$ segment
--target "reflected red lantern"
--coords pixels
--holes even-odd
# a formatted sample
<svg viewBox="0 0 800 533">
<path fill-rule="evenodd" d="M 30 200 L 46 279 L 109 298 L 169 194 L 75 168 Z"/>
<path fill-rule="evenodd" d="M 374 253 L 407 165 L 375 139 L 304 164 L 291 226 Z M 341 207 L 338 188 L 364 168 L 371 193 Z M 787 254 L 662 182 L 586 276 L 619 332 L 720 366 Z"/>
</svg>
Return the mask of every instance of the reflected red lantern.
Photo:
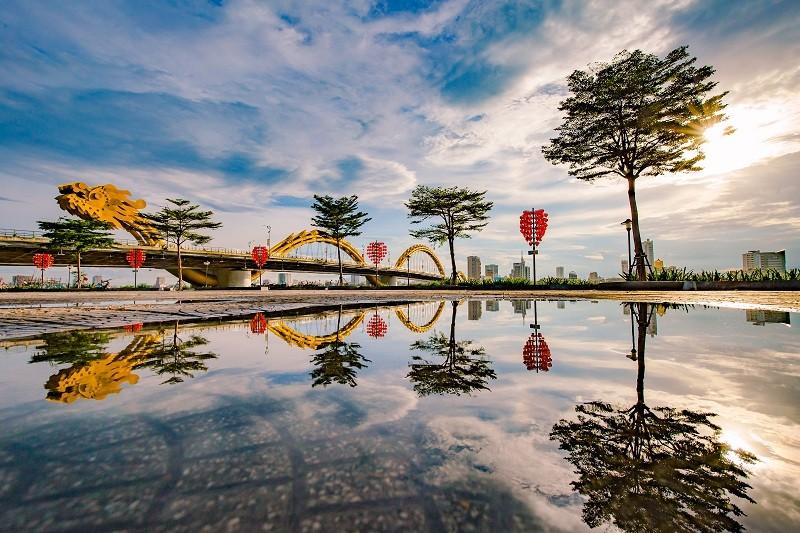
<svg viewBox="0 0 800 533">
<path fill-rule="evenodd" d="M 255 246 L 251 252 L 251 256 L 253 260 L 260 269 L 266 263 L 269 258 L 269 249 L 264 246 Z"/>
<path fill-rule="evenodd" d="M 126 254 L 126 261 L 134 270 L 138 270 L 145 263 L 146 255 L 143 250 L 137 248 L 129 250 Z"/>
<path fill-rule="evenodd" d="M 141 331 L 143 326 L 143 323 L 136 323 L 132 324 L 128 324 L 123 327 L 126 332 L 133 333 Z"/>
<path fill-rule="evenodd" d="M 376 265 L 380 263 L 387 254 L 388 253 L 388 249 L 385 243 L 378 241 L 373 241 L 368 244 L 366 248 L 366 254 L 370 261 Z"/>
<path fill-rule="evenodd" d="M 267 329 L 268 323 L 265 317 L 261 313 L 257 313 L 250 321 L 250 331 L 255 334 L 263 334 Z"/>
<path fill-rule="evenodd" d="M 385 336 L 388 330 L 388 326 L 384 320 L 376 313 L 375 315 L 371 317 L 366 326 L 366 331 L 369 336 L 373 338 L 380 338 Z"/>
<path fill-rule="evenodd" d="M 51 267 L 54 263 L 54 255 L 47 253 L 37 253 L 33 255 L 33 264 L 39 269 L 43 271 Z"/>
<path fill-rule="evenodd" d="M 552 359 L 550 349 L 541 333 L 536 332 L 531 334 L 523 349 L 523 362 L 528 370 L 534 370 L 537 372 L 547 372 L 552 366 Z"/>
</svg>

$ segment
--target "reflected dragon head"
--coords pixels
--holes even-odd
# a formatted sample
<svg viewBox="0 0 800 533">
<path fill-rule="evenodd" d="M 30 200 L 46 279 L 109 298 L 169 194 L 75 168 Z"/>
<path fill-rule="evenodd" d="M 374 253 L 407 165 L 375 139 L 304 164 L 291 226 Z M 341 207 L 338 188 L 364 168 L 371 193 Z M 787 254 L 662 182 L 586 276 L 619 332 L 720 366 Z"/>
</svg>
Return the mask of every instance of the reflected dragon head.
<svg viewBox="0 0 800 533">
<path fill-rule="evenodd" d="M 113 228 L 122 229 L 129 232 L 139 243 L 153 245 L 159 242 L 159 237 L 157 232 L 139 212 L 147 203 L 141 199 L 131 199 L 129 191 L 119 189 L 111 184 L 96 186 L 90 186 L 81 182 L 74 182 L 58 186 L 60 194 L 55 198 L 62 209 L 85 220 L 94 220 L 107 223 Z"/>
</svg>

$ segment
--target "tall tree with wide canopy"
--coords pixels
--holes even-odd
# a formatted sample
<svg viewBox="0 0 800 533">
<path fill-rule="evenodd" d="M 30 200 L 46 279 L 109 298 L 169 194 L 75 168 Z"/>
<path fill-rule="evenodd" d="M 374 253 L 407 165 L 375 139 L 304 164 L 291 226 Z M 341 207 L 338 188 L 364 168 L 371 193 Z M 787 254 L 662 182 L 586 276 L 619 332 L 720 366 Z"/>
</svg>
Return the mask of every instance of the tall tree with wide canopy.
<svg viewBox="0 0 800 533">
<path fill-rule="evenodd" d="M 485 348 L 473 345 L 469 340 L 457 341 L 455 332 L 456 314 L 458 302 L 452 300 L 452 309 L 449 338 L 440 332 L 436 332 L 426 339 L 416 341 L 411 344 L 411 350 L 416 351 L 428 352 L 437 357 L 436 361 L 431 361 L 419 355 L 413 355 L 408 376 L 419 396 L 451 394 L 458 395 L 467 394 L 479 390 L 490 390 L 486 383 L 497 378 L 496 374 L 485 354 Z"/>
<path fill-rule="evenodd" d="M 356 378 L 358 371 L 366 367 L 366 363 L 371 362 L 360 353 L 361 345 L 355 342 L 349 343 L 340 339 L 339 333 L 341 328 L 342 306 L 339 306 L 336 339 L 319 347 L 318 351 L 312 358 L 312 362 L 315 366 L 310 375 L 312 379 L 312 387 L 322 386 L 326 387 L 334 382 L 352 387 L 357 386 Z"/>
<path fill-rule="evenodd" d="M 204 230 L 217 229 L 223 224 L 211 220 L 213 212 L 209 210 L 200 210 L 200 205 L 194 205 L 187 199 L 166 199 L 173 207 L 167 205 L 157 212 L 143 215 L 159 233 L 161 238 L 167 243 L 175 244 L 177 250 L 179 290 L 183 289 L 183 272 L 182 247 L 187 243 L 192 243 L 196 245 L 201 245 L 210 241 L 212 237 L 200 232 Z"/>
<path fill-rule="evenodd" d="M 371 219 L 367 214 L 358 210 L 358 195 L 344 196 L 336 199 L 329 195 L 314 195 L 315 202 L 311 205 L 317 214 L 312 219 L 312 226 L 320 228 L 336 240 L 338 267 L 339 265 L 339 285 L 344 285 L 343 270 L 340 245 L 341 240 L 348 237 L 361 235 L 360 228 Z"/>
<path fill-rule="evenodd" d="M 638 279 L 647 279 L 635 192 L 635 181 L 642 176 L 655 176 L 670 173 L 701 170 L 703 135 L 706 129 L 725 119 L 722 99 L 727 93 L 709 95 L 718 84 L 710 79 L 716 70 L 709 66 L 695 66 L 696 59 L 688 54 L 687 47 L 683 46 L 672 51 L 663 58 L 639 50 L 621 52 L 609 63 L 599 63 L 588 71 L 576 70 L 567 79 L 570 96 L 560 103 L 559 110 L 565 113 L 564 122 L 556 129 L 558 136 L 542 149 L 545 159 L 554 164 L 567 164 L 569 174 L 579 179 L 589 181 L 605 177 L 620 176 L 627 181 Z"/>
<path fill-rule="evenodd" d="M 179 322 L 175 321 L 171 336 L 162 330 L 161 337 L 161 343 L 149 347 L 134 368 L 149 368 L 158 376 L 170 376 L 161 384 L 174 384 L 183 382 L 185 378 L 193 378 L 195 372 L 206 372 L 208 368 L 205 361 L 217 358 L 217 354 L 204 348 L 209 342 L 206 338 L 199 335 L 191 335 L 187 340 L 179 336 Z"/>
<path fill-rule="evenodd" d="M 719 438 L 721 429 L 710 420 L 715 414 L 661 406 L 650 408 L 645 402 L 645 346 L 652 305 L 645 303 L 629 304 L 638 329 L 638 341 L 632 352 L 637 362 L 636 403 L 628 409 L 616 408 L 605 402 L 595 401 L 576 405 L 577 420 L 562 419 L 553 426 L 550 439 L 557 440 L 576 470 L 578 479 L 571 484 L 584 498 L 583 519 L 592 529 L 610 521 L 623 531 L 671 533 L 677 531 L 715 532 L 720 531 L 743 531 L 743 526 L 735 519 L 743 514 L 735 499 L 754 501 L 747 493 L 750 487 L 744 465 L 756 461 L 752 454 L 741 450 L 733 450 Z"/>
<path fill-rule="evenodd" d="M 412 192 L 409 201 L 405 204 L 409 211 L 408 216 L 413 224 L 420 224 L 430 219 L 437 221 L 424 228 L 410 231 L 411 236 L 425 239 L 437 245 L 448 242 L 452 268 L 451 281 L 454 285 L 457 281 L 457 270 L 454 252 L 454 239 L 459 238 L 471 238 L 470 233 L 482 230 L 488 224 L 489 214 L 494 202 L 484 200 L 487 191 L 475 191 L 467 188 L 455 187 L 430 187 L 419 184 Z"/>
<path fill-rule="evenodd" d="M 48 247 L 56 247 L 73 251 L 75 254 L 77 266 L 77 288 L 82 287 L 81 264 L 81 254 L 89 249 L 109 247 L 115 243 L 109 230 L 112 228 L 106 223 L 94 220 L 73 219 L 64 217 L 60 217 L 57 221 L 52 222 L 46 221 L 38 221 L 38 226 L 43 232 L 42 236 L 50 240 Z"/>
</svg>

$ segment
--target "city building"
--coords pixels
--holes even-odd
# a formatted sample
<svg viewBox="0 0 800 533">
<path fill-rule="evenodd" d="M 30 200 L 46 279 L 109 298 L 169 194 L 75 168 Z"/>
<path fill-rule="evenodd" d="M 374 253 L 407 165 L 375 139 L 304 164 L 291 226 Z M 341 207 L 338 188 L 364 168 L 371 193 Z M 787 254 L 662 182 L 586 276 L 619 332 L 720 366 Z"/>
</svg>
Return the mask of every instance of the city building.
<svg viewBox="0 0 800 533">
<path fill-rule="evenodd" d="M 467 256 L 467 278 L 473 280 L 477 280 L 481 278 L 481 259 L 477 256 Z"/>
<path fill-rule="evenodd" d="M 278 285 L 288 286 L 291 285 L 291 273 L 285 272 L 280 272 L 278 275 Z"/>
<path fill-rule="evenodd" d="M 519 278 L 530 279 L 530 267 L 526 266 L 525 261 L 523 256 L 521 254 L 520 258 L 520 262 L 516 263 L 512 263 L 512 269 L 509 277 L 515 278 Z"/>
<path fill-rule="evenodd" d="M 576 272 L 574 271 L 570 271 L 568 275 L 568 278 L 571 279 L 578 279 L 578 276 Z"/>
<path fill-rule="evenodd" d="M 597 272 L 590 272 L 589 274 L 588 281 L 591 283 L 598 283 L 600 280 L 599 276 Z"/>
<path fill-rule="evenodd" d="M 565 302 L 562 300 L 557 302 L 557 309 L 565 309 Z"/>
<path fill-rule="evenodd" d="M 654 263 L 655 258 L 654 255 L 654 242 L 650 239 L 646 239 L 643 243 L 643 248 L 649 264 L 652 266 Z"/>
<path fill-rule="evenodd" d="M 482 312 L 481 300 L 473 300 L 468 302 L 468 320 L 480 320 Z"/>
<path fill-rule="evenodd" d="M 525 315 L 527 310 L 531 309 L 531 300 L 511 300 L 515 315 L 516 314 L 521 314 Z"/>
<path fill-rule="evenodd" d="M 497 300 L 486 300 L 486 311 L 489 312 L 495 312 L 499 311 L 500 306 L 499 305 L 499 301 Z"/>
<path fill-rule="evenodd" d="M 556 278 L 564 278 L 564 276 L 565 270 L 563 266 L 557 266 L 556 269 Z"/>
<path fill-rule="evenodd" d="M 485 267 L 485 277 L 490 280 L 495 281 L 499 279 L 499 268 L 497 264 L 487 264 Z"/>
<path fill-rule="evenodd" d="M 629 261 L 626 259 L 622 259 L 621 262 L 621 274 L 628 274 L 628 273 L 630 269 Z"/>
<path fill-rule="evenodd" d="M 743 268 L 744 272 L 761 269 L 763 270 L 772 269 L 781 272 L 786 272 L 786 263 L 785 250 L 781 250 L 776 252 L 762 252 L 759 250 L 753 250 L 742 254 Z"/>
<path fill-rule="evenodd" d="M 766 310 L 746 310 L 746 319 L 747 321 L 759 326 L 763 326 L 767 323 L 790 324 L 790 314 L 787 312 Z"/>
<path fill-rule="evenodd" d="M 155 279 L 154 287 L 160 290 L 164 289 L 167 287 L 166 278 L 160 276 Z"/>
</svg>

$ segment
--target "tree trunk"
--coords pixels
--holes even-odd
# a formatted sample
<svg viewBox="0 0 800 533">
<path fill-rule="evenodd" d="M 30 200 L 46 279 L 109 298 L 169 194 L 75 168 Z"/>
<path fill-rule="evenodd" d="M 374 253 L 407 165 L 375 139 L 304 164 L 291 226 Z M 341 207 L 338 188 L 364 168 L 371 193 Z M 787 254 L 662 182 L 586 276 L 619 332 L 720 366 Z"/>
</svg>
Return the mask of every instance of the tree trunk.
<svg viewBox="0 0 800 533">
<path fill-rule="evenodd" d="M 179 279 L 178 290 L 181 291 L 183 287 L 182 264 L 182 260 L 181 249 L 180 244 L 177 244 L 177 255 L 178 261 Z"/>
<path fill-rule="evenodd" d="M 341 255 L 340 240 L 341 239 L 337 238 L 337 255 L 339 270 L 339 286 L 342 286 L 344 284 L 343 275 L 343 269 Z"/>
<path fill-rule="evenodd" d="M 82 288 L 81 264 L 81 253 L 79 250 L 77 253 L 77 274 L 76 285 L 78 289 Z"/>
<path fill-rule="evenodd" d="M 637 346 L 638 350 L 637 363 L 638 367 L 637 378 L 637 404 L 644 407 L 644 387 L 645 365 L 645 347 L 648 322 L 648 303 L 637 303 L 638 313 L 637 321 L 638 331 L 638 335 Z"/>
<path fill-rule="evenodd" d="M 635 177 L 629 175 L 627 178 L 628 184 L 628 195 L 631 213 L 632 228 L 633 232 L 635 256 L 633 261 L 637 263 L 636 276 L 639 281 L 645 281 L 647 278 L 646 268 L 643 259 L 644 255 L 638 218 L 638 210 L 635 195 Z"/>
<path fill-rule="evenodd" d="M 452 371 L 454 367 L 456 348 L 455 332 L 456 318 L 457 309 L 458 301 L 452 300 L 452 307 L 450 333 L 448 350 L 449 356 L 449 362 L 450 370 Z"/>
<path fill-rule="evenodd" d="M 454 240 L 451 236 L 448 239 L 452 271 L 451 282 L 454 286 L 457 282 L 457 270 L 454 253 Z"/>
</svg>

